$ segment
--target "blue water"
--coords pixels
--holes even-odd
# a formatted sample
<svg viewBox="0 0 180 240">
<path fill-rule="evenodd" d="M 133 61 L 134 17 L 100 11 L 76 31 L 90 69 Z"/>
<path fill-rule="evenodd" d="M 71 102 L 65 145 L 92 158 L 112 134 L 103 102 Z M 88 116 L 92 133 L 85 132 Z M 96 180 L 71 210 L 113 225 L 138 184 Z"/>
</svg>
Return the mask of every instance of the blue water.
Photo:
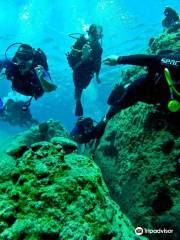
<svg viewBox="0 0 180 240">
<path fill-rule="evenodd" d="M 3 57 L 6 47 L 10 44 L 16 42 L 23 42 L 31 44 L 34 47 L 41 48 L 47 53 L 50 72 L 54 82 L 58 85 L 58 89 L 55 93 L 45 94 L 39 101 L 34 101 L 31 108 L 34 118 L 43 121 L 51 118 L 59 120 L 66 128 L 71 129 L 75 121 L 74 112 L 75 103 L 73 98 L 74 92 L 74 87 L 72 81 L 72 73 L 66 61 L 65 54 L 73 43 L 73 39 L 68 37 L 68 33 L 79 32 L 83 32 L 83 28 L 88 24 L 94 23 L 98 23 L 102 25 L 104 29 L 103 48 L 103 57 L 113 54 L 121 54 L 123 55 L 135 53 L 142 53 L 146 50 L 150 38 L 159 35 L 163 30 L 161 24 L 163 17 L 163 11 L 166 6 L 170 6 L 176 9 L 180 14 L 180 7 L 179 0 L 143 0 L 139 1 L 135 0 L 75 0 L 1 0 L 0 15 L 0 27 L 1 31 L 0 36 L 1 49 L 0 54 Z M 122 67 L 112 67 L 102 66 L 101 75 L 102 84 L 97 86 L 96 81 L 92 81 L 88 89 L 84 91 L 82 99 L 86 116 L 90 116 L 99 121 L 107 109 L 106 100 L 115 82 L 120 80 Z M 11 90 L 9 81 L 4 80 L 0 80 L 1 84 L 0 91 L 0 97 L 6 97 Z M 12 127 L 8 126 L 8 132 L 15 131 Z M 4 123 L 0 123 L 0 127 L 4 129 Z M 7 133 L 3 131 L 2 135 Z"/>
</svg>

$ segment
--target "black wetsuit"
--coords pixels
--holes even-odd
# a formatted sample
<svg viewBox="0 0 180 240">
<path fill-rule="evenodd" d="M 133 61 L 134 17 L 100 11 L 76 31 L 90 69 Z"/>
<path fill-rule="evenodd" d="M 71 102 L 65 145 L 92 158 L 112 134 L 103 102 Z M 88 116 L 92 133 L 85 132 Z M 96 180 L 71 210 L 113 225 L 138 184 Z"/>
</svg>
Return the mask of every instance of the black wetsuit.
<svg viewBox="0 0 180 240">
<path fill-rule="evenodd" d="M 6 76 L 12 83 L 12 89 L 23 95 L 30 96 L 34 96 L 36 99 L 40 97 L 44 94 L 44 91 L 38 78 L 34 69 L 32 69 L 27 73 L 23 75 L 20 72 L 17 66 L 11 63 L 10 63 L 8 67 L 7 69 L 6 67 Z"/>
<path fill-rule="evenodd" d="M 89 42 L 84 36 L 81 36 L 75 43 L 73 46 L 74 51 L 73 49 L 71 53 L 71 54 L 68 55 L 68 61 L 73 70 L 73 80 L 75 88 L 75 92 L 76 106 L 75 115 L 78 116 L 82 116 L 83 114 L 83 107 L 81 103 L 81 97 L 83 90 L 84 89 L 88 86 L 90 82 L 93 77 L 94 73 L 99 74 L 101 66 L 101 58 L 103 50 L 99 41 L 95 41 L 94 43 Z M 81 56 L 82 58 L 82 49 L 85 44 L 89 45 L 91 49 L 91 51 L 90 55 L 86 60 L 82 61 Z"/>
<path fill-rule="evenodd" d="M 99 42 L 94 43 L 96 44 L 89 44 L 92 50 L 89 58 L 83 62 L 80 66 L 73 70 L 73 79 L 75 87 L 75 98 L 80 98 L 82 93 L 83 89 L 87 88 L 92 78 L 94 73 L 100 74 L 99 73 L 101 66 L 101 64 L 102 48 Z M 79 62 L 80 60 L 81 54 L 79 57 Z"/>
<path fill-rule="evenodd" d="M 0 73 L 3 68 L 6 68 L 5 74 L 6 74 L 7 79 L 11 81 L 12 83 L 12 89 L 23 95 L 28 96 L 32 96 L 36 99 L 40 97 L 44 94 L 44 91 L 42 87 L 39 79 L 36 73 L 35 68 L 39 65 L 43 66 L 43 68 L 44 74 L 48 75 L 49 79 L 51 77 L 50 76 L 48 72 L 48 68 L 47 59 L 45 53 L 40 49 L 36 49 L 38 50 L 34 50 L 33 60 L 33 64 L 31 69 L 26 73 L 22 75 L 18 65 L 16 57 L 17 53 L 15 55 L 12 59 L 12 60 L 3 59 L 1 60 L 0 58 Z"/>
<path fill-rule="evenodd" d="M 136 65 L 144 67 L 147 67 L 148 73 L 135 81 L 127 87 L 123 94 L 122 93 L 111 103 L 112 105 L 109 110 L 106 116 L 108 119 L 112 118 L 115 114 L 121 110 L 133 105 L 139 101 L 151 104 L 155 104 L 159 103 L 162 105 L 166 106 L 168 101 L 170 98 L 170 90 L 164 75 L 164 68 L 168 68 L 177 90 L 180 91 L 180 54 L 169 54 L 167 55 L 135 55 L 119 57 L 118 64 L 125 64 Z"/>
</svg>

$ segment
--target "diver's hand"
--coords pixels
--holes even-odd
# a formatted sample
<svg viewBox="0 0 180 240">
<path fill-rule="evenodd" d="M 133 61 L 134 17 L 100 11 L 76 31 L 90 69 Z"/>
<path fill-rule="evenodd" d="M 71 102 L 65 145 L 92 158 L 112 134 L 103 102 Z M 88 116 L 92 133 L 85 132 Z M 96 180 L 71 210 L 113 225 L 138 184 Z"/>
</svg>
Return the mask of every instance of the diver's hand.
<svg viewBox="0 0 180 240">
<path fill-rule="evenodd" d="M 41 79 L 44 75 L 44 70 L 43 66 L 39 65 L 38 64 L 36 68 L 35 66 L 35 70 L 38 78 Z"/>
<path fill-rule="evenodd" d="M 82 49 L 82 57 L 81 58 L 82 60 L 86 60 L 90 55 L 92 50 L 90 46 L 87 44 L 85 44 Z"/>
<path fill-rule="evenodd" d="M 103 63 L 106 65 L 114 66 L 114 65 L 118 64 L 118 60 L 119 56 L 113 55 L 112 55 L 107 58 L 103 60 Z"/>
<path fill-rule="evenodd" d="M 51 78 L 50 77 L 41 65 L 38 65 L 35 69 L 37 76 L 40 82 L 42 87 L 45 92 L 51 92 L 55 90 L 56 90 L 57 86 L 51 82 Z"/>
</svg>

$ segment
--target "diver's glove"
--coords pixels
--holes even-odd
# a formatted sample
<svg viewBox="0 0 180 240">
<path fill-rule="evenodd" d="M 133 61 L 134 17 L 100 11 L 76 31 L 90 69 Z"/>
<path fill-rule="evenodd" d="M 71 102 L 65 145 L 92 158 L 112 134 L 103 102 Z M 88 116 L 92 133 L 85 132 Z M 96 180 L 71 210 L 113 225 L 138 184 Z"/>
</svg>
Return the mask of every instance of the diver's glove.
<svg viewBox="0 0 180 240">
<path fill-rule="evenodd" d="M 113 66 L 119 64 L 119 59 L 120 57 L 116 55 L 112 55 L 110 56 L 104 60 L 103 61 L 104 64 L 107 65 Z"/>
</svg>

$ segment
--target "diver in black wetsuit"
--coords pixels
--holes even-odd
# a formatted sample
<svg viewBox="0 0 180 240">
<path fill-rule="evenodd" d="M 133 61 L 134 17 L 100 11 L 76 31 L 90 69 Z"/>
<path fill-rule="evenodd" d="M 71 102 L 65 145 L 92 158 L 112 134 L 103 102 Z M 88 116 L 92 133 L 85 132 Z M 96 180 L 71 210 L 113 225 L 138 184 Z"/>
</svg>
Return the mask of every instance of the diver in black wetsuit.
<svg viewBox="0 0 180 240">
<path fill-rule="evenodd" d="M 83 118 L 85 117 L 79 117 L 76 123 L 74 128 L 72 130 L 70 134 L 71 138 L 75 141 L 80 144 L 85 144 L 89 142 L 94 138 L 96 138 L 95 134 L 94 136 L 95 131 L 95 127 L 94 125 L 95 121 L 89 117 Z"/>
<path fill-rule="evenodd" d="M 33 118 L 29 108 L 25 111 L 22 111 L 22 109 L 25 103 L 24 101 L 15 101 L 12 99 L 8 99 L 6 103 L 4 104 L 2 110 L 0 107 L 0 120 L 5 121 L 3 122 L 8 122 L 10 125 L 24 127 L 28 128 L 32 126 L 33 125 L 38 124 L 38 121 L 34 119 Z"/>
<path fill-rule="evenodd" d="M 136 80 L 125 89 L 124 95 L 116 96 L 115 100 L 110 104 L 112 105 L 106 115 L 107 120 L 108 119 L 112 118 L 115 114 L 121 110 L 133 105 L 139 101 L 151 104 L 155 104 L 160 103 L 162 107 L 167 106 L 169 100 L 173 97 L 177 99 L 180 98 L 180 96 L 172 92 L 166 79 L 164 69 L 168 69 L 173 80 L 173 84 L 178 91 L 180 91 L 180 54 L 178 53 L 176 54 L 149 55 L 135 55 L 118 57 L 116 56 L 112 56 L 106 59 L 104 63 L 108 65 L 125 64 L 136 65 L 140 66 L 147 67 L 148 73 L 140 78 Z"/>
<path fill-rule="evenodd" d="M 99 138 L 103 133 L 106 125 L 109 120 L 118 112 L 135 104 L 139 101 L 144 102 L 150 104 L 159 104 L 163 107 L 167 107 L 170 111 L 175 112 L 180 110 L 180 54 L 178 53 L 171 54 L 149 55 L 141 55 L 119 56 L 111 56 L 104 60 L 104 63 L 107 65 L 127 64 L 140 66 L 147 67 L 148 73 L 139 78 L 125 88 L 121 85 L 112 91 L 108 100 L 108 102 L 111 106 L 104 118 L 97 124 L 93 130 L 92 138 Z"/>
<path fill-rule="evenodd" d="M 45 53 L 40 49 L 33 49 L 30 45 L 26 44 L 14 43 L 8 47 L 5 53 L 5 59 L 0 59 L 0 73 L 3 68 L 7 69 L 5 71 L 6 78 L 11 81 L 12 85 L 12 89 L 23 95 L 27 96 L 31 96 L 31 99 L 27 103 L 24 109 L 29 106 L 32 98 L 38 99 L 40 97 L 45 93 L 43 92 L 49 92 L 53 91 L 58 87 L 51 82 L 51 78 L 48 69 L 47 59 Z M 13 58 L 12 59 L 8 59 L 6 54 L 9 49 L 15 45 L 19 45 L 19 46 Z"/>
<path fill-rule="evenodd" d="M 87 88 L 90 83 L 90 82 L 94 75 L 95 73 L 96 77 L 97 83 L 100 83 L 99 74 L 101 66 L 101 58 L 103 50 L 102 48 L 99 40 L 102 38 L 103 34 L 102 35 L 103 30 L 101 26 L 95 24 L 91 24 L 89 28 L 88 33 L 88 38 L 87 38 L 83 35 L 79 38 L 77 40 L 73 46 L 71 52 L 67 54 L 67 59 L 70 66 L 72 67 L 73 71 L 73 80 L 75 88 L 75 96 L 76 104 L 75 115 L 78 116 L 83 116 L 83 107 L 81 102 L 81 98 L 83 90 Z"/>
</svg>

